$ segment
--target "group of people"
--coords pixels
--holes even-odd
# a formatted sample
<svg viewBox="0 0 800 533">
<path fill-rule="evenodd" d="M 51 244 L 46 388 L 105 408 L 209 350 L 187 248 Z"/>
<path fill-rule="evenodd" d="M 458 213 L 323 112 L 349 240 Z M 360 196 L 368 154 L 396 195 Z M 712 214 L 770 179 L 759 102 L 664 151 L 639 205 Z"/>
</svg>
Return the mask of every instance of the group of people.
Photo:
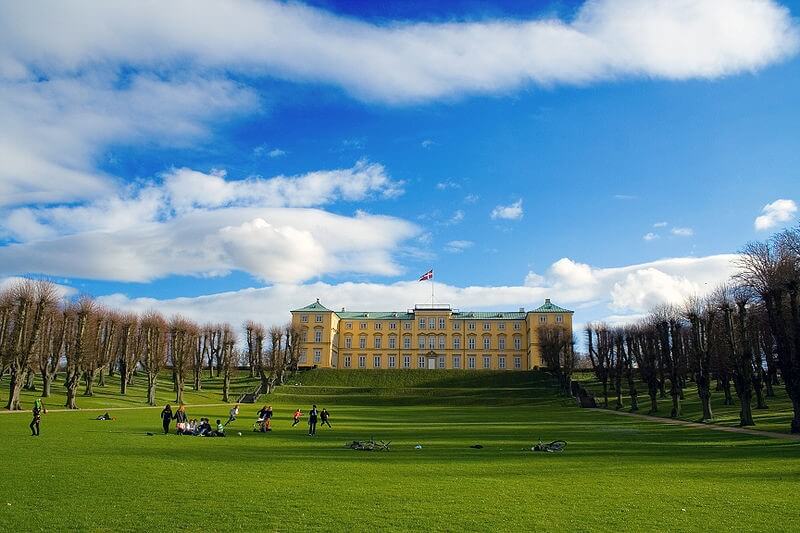
<svg viewBox="0 0 800 533">
<path fill-rule="evenodd" d="M 168 403 L 161 412 L 161 416 L 164 434 L 169 434 L 171 422 L 176 420 L 176 433 L 182 435 L 211 436 L 224 437 L 226 426 L 237 419 L 240 411 L 238 404 L 231 408 L 228 419 L 224 424 L 217 418 L 216 423 L 216 430 L 211 424 L 209 418 L 201 418 L 199 422 L 195 419 L 188 419 L 184 405 L 179 406 L 174 414 L 171 407 Z M 323 408 L 321 413 L 314 404 L 308 416 L 309 436 L 315 436 L 318 422 L 332 429 L 329 412 Z M 272 431 L 273 410 L 271 405 L 264 405 L 257 413 L 258 417 L 253 429 L 256 432 L 265 432 Z M 292 428 L 298 425 L 303 415 L 302 411 L 298 407 L 293 414 Z"/>
<path fill-rule="evenodd" d="M 330 422 L 330 414 L 324 407 L 321 412 L 319 412 L 316 405 L 312 405 L 312 409 L 309 413 L 309 417 L 308 421 L 309 427 L 309 436 L 316 436 L 316 427 L 319 420 L 323 426 L 326 425 L 332 429 Z M 303 415 L 299 407 L 294 413 L 292 427 L 297 425 Z"/>
<path fill-rule="evenodd" d="M 168 434 L 170 430 L 170 425 L 172 420 L 176 420 L 176 434 L 181 435 L 187 435 L 211 437 L 225 437 L 225 426 L 230 420 L 224 426 L 219 418 L 216 421 L 216 428 L 213 428 L 208 418 L 201 418 L 199 422 L 195 419 L 189 420 L 185 410 L 185 406 L 182 404 L 174 414 L 171 407 L 168 403 L 161 412 L 161 416 L 164 433 Z M 238 414 L 238 404 L 235 409 Z M 232 414 L 234 421 L 236 419 Z"/>
</svg>

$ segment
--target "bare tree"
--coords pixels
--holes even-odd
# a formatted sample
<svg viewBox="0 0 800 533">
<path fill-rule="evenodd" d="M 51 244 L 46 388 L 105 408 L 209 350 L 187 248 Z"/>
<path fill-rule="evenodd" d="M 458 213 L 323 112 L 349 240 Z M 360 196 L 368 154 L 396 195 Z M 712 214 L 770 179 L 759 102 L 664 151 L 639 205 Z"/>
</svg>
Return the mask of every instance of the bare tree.
<svg viewBox="0 0 800 533">
<path fill-rule="evenodd" d="M 140 350 L 139 341 L 142 339 L 138 333 L 139 321 L 137 316 L 132 313 L 121 315 L 119 322 L 119 339 L 117 347 L 118 361 L 118 365 L 120 376 L 120 394 L 126 395 L 128 386 L 132 379 L 134 371 L 138 362 Z"/>
<path fill-rule="evenodd" d="M 77 389 L 84 369 L 84 357 L 92 351 L 91 340 L 91 326 L 94 319 L 95 307 L 93 300 L 87 297 L 82 297 L 77 303 L 70 305 L 65 317 L 65 345 L 66 371 L 65 386 L 67 390 L 65 406 L 70 409 L 77 409 L 76 398 Z"/>
<path fill-rule="evenodd" d="M 573 341 L 572 337 L 567 329 L 563 327 L 551 325 L 544 325 L 539 327 L 537 331 L 539 348 L 545 365 L 550 371 L 554 373 L 558 381 L 561 392 L 565 394 L 571 394 L 570 385 L 573 363 L 571 350 L 573 346 Z"/>
<path fill-rule="evenodd" d="M 168 349 L 169 357 L 173 372 L 176 396 L 176 402 L 180 404 L 183 403 L 183 396 L 185 385 L 186 374 L 194 359 L 198 329 L 196 325 L 190 321 L 180 316 L 175 316 L 169 323 Z"/>
<path fill-rule="evenodd" d="M 47 314 L 38 345 L 38 361 L 40 373 L 42 377 L 42 397 L 49 397 L 51 392 L 51 386 L 59 367 L 63 355 L 66 317 L 66 308 L 58 308 L 54 307 Z"/>
<path fill-rule="evenodd" d="M 236 338 L 232 328 L 229 324 L 225 324 L 221 327 L 222 335 L 222 348 L 221 355 L 223 380 L 222 399 L 225 402 L 229 402 L 230 386 L 232 375 L 237 365 L 239 355 L 235 348 L 236 342 Z"/>
<path fill-rule="evenodd" d="M 611 333 L 606 325 L 602 324 L 596 325 L 590 324 L 586 326 L 586 331 L 588 342 L 588 352 L 592 367 L 596 377 L 602 384 L 604 402 L 603 406 L 608 408 L 608 384 L 611 371 L 611 365 L 612 337 Z"/>
<path fill-rule="evenodd" d="M 166 364 L 167 359 L 166 340 L 168 328 L 165 319 L 159 314 L 155 312 L 148 312 L 141 319 L 140 335 L 141 357 L 140 362 L 147 375 L 148 382 L 147 401 L 149 405 L 156 405 L 156 399 L 155 394 L 158 375 Z"/>
</svg>

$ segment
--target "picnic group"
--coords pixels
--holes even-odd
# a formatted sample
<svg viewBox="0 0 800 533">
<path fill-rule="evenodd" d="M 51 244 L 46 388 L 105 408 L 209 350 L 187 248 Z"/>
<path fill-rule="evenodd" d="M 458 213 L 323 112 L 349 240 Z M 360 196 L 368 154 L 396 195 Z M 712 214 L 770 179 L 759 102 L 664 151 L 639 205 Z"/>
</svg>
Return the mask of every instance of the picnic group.
<svg viewBox="0 0 800 533">
<path fill-rule="evenodd" d="M 213 426 L 208 418 L 190 419 L 186 412 L 185 405 L 180 405 L 174 413 L 171 406 L 167 403 L 160 415 L 164 434 L 169 434 L 171 422 L 175 420 L 175 430 L 178 435 L 186 435 L 210 437 L 225 437 L 225 429 L 232 422 L 236 421 L 239 416 L 240 408 L 238 404 L 231 408 L 227 421 L 223 423 L 219 418 Z M 308 436 L 315 436 L 318 424 L 327 426 L 332 429 L 330 422 L 330 414 L 324 407 L 320 412 L 314 404 L 308 414 Z M 253 432 L 267 432 L 272 431 L 273 408 L 269 405 L 264 405 L 257 413 L 257 418 L 253 426 Z M 297 426 L 304 415 L 299 407 L 293 412 L 291 428 Z"/>
</svg>

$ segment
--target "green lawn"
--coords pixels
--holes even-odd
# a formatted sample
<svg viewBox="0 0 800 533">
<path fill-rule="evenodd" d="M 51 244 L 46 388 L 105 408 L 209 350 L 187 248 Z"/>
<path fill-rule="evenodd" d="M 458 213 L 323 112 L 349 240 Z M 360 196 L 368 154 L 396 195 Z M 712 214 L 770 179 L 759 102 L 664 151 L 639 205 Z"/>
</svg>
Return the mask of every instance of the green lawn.
<svg viewBox="0 0 800 533">
<path fill-rule="evenodd" d="M 0 415 L 0 437 L 3 443 L 0 512 L 0 531 L 55 530 L 287 530 L 310 529 L 343 531 L 392 530 L 464 531 L 599 530 L 796 530 L 800 504 L 795 493 L 800 474 L 800 446 L 797 442 L 678 427 L 575 408 L 571 402 L 553 395 L 548 376 L 536 373 L 482 377 L 461 373 L 430 372 L 440 381 L 435 388 L 425 387 L 428 377 L 397 371 L 394 375 L 343 377 L 340 382 L 325 373 L 303 375 L 265 400 L 275 407 L 274 431 L 268 435 L 249 432 L 258 406 L 245 405 L 240 420 L 229 426 L 229 437 L 222 439 L 145 434 L 159 431 L 158 409 L 109 410 L 118 420 L 107 422 L 93 421 L 96 412 L 51 412 L 44 418 L 41 438 L 28 436 L 29 413 Z M 307 437 L 305 424 L 290 428 L 291 410 L 300 405 L 306 412 L 312 402 L 331 410 L 334 429 L 320 429 L 317 438 Z M 343 447 L 348 440 L 372 437 L 392 441 L 392 452 L 353 452 Z M 523 450 L 539 439 L 565 439 L 570 443 L 563 454 L 537 454 Z M 190 407 L 191 417 L 223 418 L 229 406 Z M 119 405 L 140 405 L 145 393 L 137 391 L 139 401 L 99 397 L 79 402 L 87 407 L 115 401 Z M 192 404 L 219 402 L 219 391 L 210 386 L 205 393 L 186 395 Z M 167 385 L 159 398 L 172 399 Z M 468 446 L 477 442 L 485 447 L 479 451 Z"/>
<path fill-rule="evenodd" d="M 762 410 L 756 409 L 756 402 L 754 393 L 752 404 L 755 429 L 785 433 L 789 433 L 792 414 L 792 405 L 782 384 L 774 387 L 775 397 L 765 399 L 768 409 Z M 712 390 L 712 405 L 713 423 L 726 426 L 737 426 L 740 420 L 739 415 L 740 405 L 732 386 L 733 405 L 723 406 L 724 392 Z M 689 421 L 700 421 L 702 414 L 702 407 L 697 392 L 697 387 L 690 382 L 684 392 L 684 399 L 681 403 L 681 415 L 679 419 Z M 598 405 L 602 405 L 602 387 L 590 371 L 575 374 L 574 379 L 581 381 L 586 388 L 595 394 Z M 639 412 L 645 414 L 649 411 L 650 403 L 646 384 L 637 382 L 639 408 Z M 667 396 L 658 400 L 659 411 L 656 416 L 669 417 L 672 405 L 667 384 Z M 623 393 L 622 399 L 625 410 L 630 409 L 627 382 L 623 381 L 622 389 Z M 616 401 L 616 394 L 609 389 L 609 405 L 613 408 Z"/>
</svg>

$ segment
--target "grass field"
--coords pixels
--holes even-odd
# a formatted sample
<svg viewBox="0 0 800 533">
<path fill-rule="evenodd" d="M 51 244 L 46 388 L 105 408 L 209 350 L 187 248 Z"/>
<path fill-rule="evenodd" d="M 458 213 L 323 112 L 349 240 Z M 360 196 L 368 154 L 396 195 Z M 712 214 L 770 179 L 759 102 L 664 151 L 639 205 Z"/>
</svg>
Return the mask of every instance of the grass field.
<svg viewBox="0 0 800 533">
<path fill-rule="evenodd" d="M 578 530 L 796 530 L 800 504 L 795 494 L 800 475 L 800 445 L 796 442 L 672 426 L 573 407 L 571 402 L 554 395 L 548 377 L 542 373 L 359 372 L 335 374 L 324 372 L 305 373 L 267 399 L 275 408 L 274 432 L 267 434 L 249 432 L 258 406 L 246 405 L 225 439 L 159 435 L 159 409 L 110 409 L 117 421 L 95 422 L 96 411 L 51 412 L 43 418 L 42 437 L 32 438 L 28 431 L 29 413 L 0 414 L 0 439 L 3 443 L 0 512 L 0 530 L 286 530 L 313 529 L 338 531 L 393 530 L 473 531 Z M 296 407 L 309 408 L 312 402 L 331 410 L 333 430 L 322 428 L 316 438 L 307 437 L 305 423 L 290 429 L 291 411 Z M 190 417 L 223 418 L 230 406 L 191 407 L 220 401 L 213 383 L 205 392 L 187 394 Z M 106 395 L 78 402 L 85 407 L 140 406 L 145 393 L 138 388 L 128 401 Z M 391 452 L 357 452 L 343 448 L 346 441 L 371 437 L 392 441 Z M 537 454 L 523 450 L 539 440 L 565 439 L 570 443 L 563 454 Z M 160 399 L 172 399 L 168 385 L 160 391 Z"/>
</svg>

